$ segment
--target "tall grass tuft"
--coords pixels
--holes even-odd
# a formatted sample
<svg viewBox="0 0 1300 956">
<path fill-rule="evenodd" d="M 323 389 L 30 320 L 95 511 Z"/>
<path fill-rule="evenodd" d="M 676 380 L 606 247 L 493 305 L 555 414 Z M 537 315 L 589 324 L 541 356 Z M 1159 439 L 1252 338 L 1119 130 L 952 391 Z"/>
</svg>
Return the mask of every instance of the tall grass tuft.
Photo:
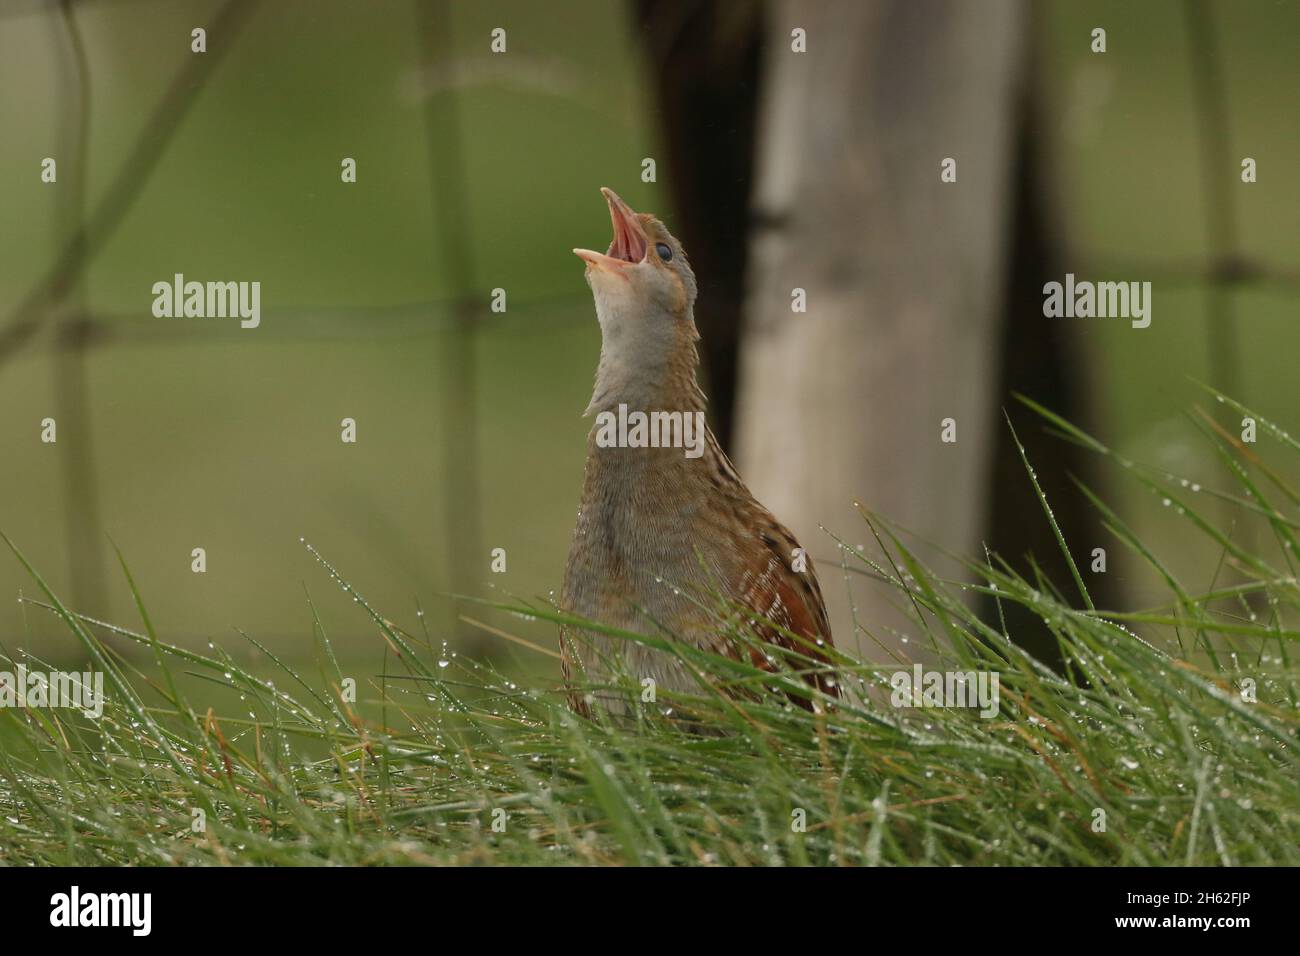
<svg viewBox="0 0 1300 956">
<path fill-rule="evenodd" d="M 919 562 L 903 533 L 864 511 L 878 550 L 842 550 L 846 569 L 881 581 L 911 613 L 910 645 L 929 649 L 929 670 L 997 673 L 1000 705 L 991 717 L 969 707 L 900 707 L 893 673 L 912 670 L 909 659 L 878 666 L 836 654 L 829 665 L 796 652 L 760 667 L 749 654 L 722 657 L 572 619 L 544 603 L 498 605 L 530 619 L 586 626 L 676 654 L 699 675 L 696 693 L 645 695 L 634 675 L 585 692 L 630 694 L 636 717 L 618 722 L 574 716 L 558 683 L 503 674 L 487 662 L 440 650 L 429 633 L 389 621 L 321 558 L 325 572 L 352 595 L 376 637 L 377 678 L 357 674 L 355 702 L 314 605 L 315 668 L 308 674 L 247 638 L 273 662 L 275 675 L 255 674 L 217 646 L 203 653 L 171 644 L 155 631 L 136 583 L 121 563 L 142 619 L 137 629 L 91 619 L 68 608 L 10 542 L 42 596 L 30 602 L 61 618 L 107 686 L 107 704 L 98 722 L 59 708 L 0 709 L 0 862 L 15 864 L 635 864 L 1224 865 L 1300 863 L 1300 768 L 1297 761 L 1296 544 L 1300 500 L 1265 458 L 1208 423 L 1201 430 L 1237 483 L 1233 491 L 1203 489 L 1125 458 L 1050 412 L 1033 406 L 1065 438 L 1085 444 L 1156 495 L 1220 553 L 1224 583 L 1205 592 L 1192 589 L 1092 490 L 1083 487 L 1116 539 L 1163 581 L 1167 598 L 1157 607 L 1122 612 L 1092 607 L 1085 563 L 1056 529 L 1072 580 L 1027 579 L 995 555 L 966 562 L 960 581 L 942 577 Z M 1065 671 L 1055 671 L 1020 650 L 998 616 L 982 619 L 972 594 L 1031 610 L 1059 641 Z M 1258 421 L 1264 448 L 1295 456 L 1300 447 L 1284 430 L 1217 394 L 1215 398 Z M 812 689 L 802 672 L 830 666 L 845 695 L 836 703 Z M 1248 551 L 1222 524 L 1256 521 L 1269 546 Z M 219 712 L 203 700 L 213 684 L 240 706 Z M 1025 462 L 1043 519 L 1053 523 L 1050 506 Z M 793 704 L 794 697 L 816 698 L 814 711 Z M 547 656 L 554 650 L 504 635 Z"/>
</svg>

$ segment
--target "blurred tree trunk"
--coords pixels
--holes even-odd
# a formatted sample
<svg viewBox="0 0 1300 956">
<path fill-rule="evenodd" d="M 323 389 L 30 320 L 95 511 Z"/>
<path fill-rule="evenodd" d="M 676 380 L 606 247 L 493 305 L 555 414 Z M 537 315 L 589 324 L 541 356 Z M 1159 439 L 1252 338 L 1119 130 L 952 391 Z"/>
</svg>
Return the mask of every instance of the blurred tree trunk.
<svg viewBox="0 0 1300 956">
<path fill-rule="evenodd" d="M 1069 258 L 1051 200 L 1050 171 L 1056 168 L 1048 152 L 1049 137 L 1039 84 L 1026 84 L 1019 113 L 1014 170 L 1013 223 L 1005 319 L 1001 335 L 1001 368 L 998 398 L 1003 402 L 1095 603 L 1100 607 L 1117 607 L 1121 591 L 1115 575 L 1118 556 L 1110 544 L 1115 540 L 1102 526 L 1100 515 L 1079 491 L 1071 477 L 1080 479 L 1097 491 L 1105 488 L 1098 456 L 1049 433 L 1041 416 L 1012 399 L 1016 393 L 1025 395 L 1091 431 L 1097 416 L 1087 384 L 1081 326 L 1044 319 L 1042 289 L 1045 282 L 1062 279 Z M 988 535 L 989 546 L 1030 581 L 1035 575 L 1028 556 L 1047 579 L 1058 585 L 1067 598 L 1080 603 L 1070 582 L 1070 572 L 1034 494 L 1010 430 L 1000 421 L 996 430 Z M 1008 633 L 1039 659 L 1059 666 L 1061 660 L 1056 640 L 1038 616 L 1019 605 L 1001 603 Z M 1108 550 L 1111 566 L 1103 576 L 1090 572 L 1092 548 L 1100 546 Z M 985 608 L 988 621 L 999 620 L 991 599 Z"/>
<path fill-rule="evenodd" d="M 1015 144 L 1007 148 L 1001 141 L 985 145 L 1009 150 L 1001 160 L 1011 172 L 1002 201 L 1010 212 L 1008 252 L 999 251 L 997 235 L 986 242 L 994 252 L 994 264 L 985 264 L 985 289 L 997 300 L 997 289 L 987 285 L 987 269 L 1000 269 L 1006 284 L 1005 307 L 982 316 L 983 346 L 996 348 L 982 407 L 987 432 L 977 436 L 959 413 L 959 447 L 963 439 L 994 447 L 983 473 L 993 475 L 986 493 L 967 499 L 967 522 L 980 529 L 964 553 L 978 557 L 982 543 L 1032 577 L 1029 556 L 1052 582 L 1068 581 L 1068 571 L 1047 523 L 1036 508 L 1026 474 L 999 410 L 1003 406 L 1014 421 L 1076 560 L 1085 568 L 1091 548 L 1105 543 L 1097 515 L 1073 486 L 1070 475 L 1082 477 L 1095 488 L 1100 484 L 1096 458 L 1045 433 L 1040 419 L 1010 399 L 1013 393 L 1024 393 L 1089 428 L 1095 417 L 1083 379 L 1070 357 L 1079 354 L 1080 344 L 1069 326 L 1042 321 L 1041 285 L 1065 272 L 1062 234 L 1049 203 L 1048 169 L 1052 169 L 1043 145 L 1049 140 L 1032 64 L 1016 58 L 1033 56 L 1018 49 L 1019 33 L 1028 28 L 1016 10 L 1003 10 L 1000 28 L 1008 33 L 991 51 L 1001 50 L 1007 61 L 1000 78 L 1004 100 L 996 105 L 1000 131 Z M 760 69 L 778 70 L 794 25 L 809 29 L 809 18 L 777 11 L 765 22 L 760 4 L 702 0 L 689 6 L 632 0 L 640 37 L 647 51 L 667 146 L 669 178 L 675 201 L 675 225 L 690 252 L 702 283 L 697 318 L 703 336 L 703 363 L 717 437 L 728 447 L 736 395 L 733 393 L 742 334 L 742 282 L 748 244 L 736 240 L 748 217 L 744 211 L 754 164 Z M 906 457 L 867 461 L 867 471 L 841 483 L 847 494 L 861 488 L 866 504 L 898 519 L 891 504 L 866 494 L 893 472 L 905 480 L 911 475 L 910 443 L 933 442 L 938 424 L 907 432 L 898 440 Z M 790 502 L 780 505 L 782 517 L 801 524 L 799 531 L 815 554 L 827 555 L 812 503 L 804 509 L 796 498 L 819 493 L 820 479 L 810 467 L 808 477 L 789 479 Z M 1056 662 L 1057 646 L 1039 620 L 1013 605 L 1003 605 L 1009 633 L 1043 660 Z M 924 296 L 929 277 L 946 269 L 946 261 L 966 261 L 910 249 L 922 274 L 910 280 L 915 294 Z M 891 341 L 861 334 L 882 322 L 867 323 L 865 309 L 846 341 L 879 351 L 876 361 L 888 361 Z M 1089 591 L 1100 606 L 1116 606 L 1119 591 L 1113 575 L 1089 577 Z M 938 159 L 931 157 L 908 187 L 934 197 Z M 840 94 L 849 98 L 826 123 L 841 123 L 857 95 L 854 74 L 841 74 Z M 872 396 L 869 407 L 885 420 L 904 409 L 892 399 L 908 392 L 882 389 L 883 405 Z M 861 36 L 832 55 L 855 49 L 860 57 L 880 58 L 872 52 L 883 39 Z M 808 241 L 816 254 L 830 257 L 845 253 L 812 235 L 796 241 Z M 760 231 L 783 226 L 770 209 L 757 211 Z M 935 521 L 928 526 L 928 536 L 945 544 L 960 545 Z M 848 513 L 845 525 L 827 526 L 837 534 L 858 533 L 860 518 Z M 824 568 L 827 590 L 845 594 L 838 571 Z M 931 110 L 927 121 L 948 124 L 957 107 Z M 797 318 L 779 308 L 786 302 L 768 303 L 769 322 Z M 927 140 L 914 130 L 894 163 L 907 162 L 905 150 Z M 882 618 L 871 600 L 862 604 L 862 621 Z M 845 441 L 863 441 L 853 420 L 844 427 Z M 863 90 L 873 81 L 861 61 L 856 76 Z M 923 491 L 937 499 L 950 496 L 946 484 Z M 904 215 L 902 201 L 871 207 Z M 764 62 L 759 52 L 768 41 L 778 46 Z M 949 56 L 933 37 L 928 47 L 936 55 Z M 939 395 L 952 394 L 952 381 L 932 389 Z M 842 607 L 836 633 L 847 634 Z M 989 621 L 999 620 L 992 605 L 984 608 Z M 821 414 L 808 405 L 797 418 Z M 766 479 L 756 473 L 749 475 L 756 487 Z M 996 218 L 997 210 L 983 206 L 983 215 Z M 851 417 L 857 414 L 852 406 L 840 406 Z M 911 32 L 915 22 L 895 26 Z M 752 416 L 754 429 L 767 426 Z"/>
<path fill-rule="evenodd" d="M 979 555 L 986 526 L 991 466 L 1002 424 L 998 396 L 1003 287 L 1007 276 L 1016 115 L 1024 77 L 1026 8 L 1013 0 L 916 3 L 900 0 L 863 4 L 777 0 L 771 9 L 760 120 L 745 333 L 742 338 L 736 443 L 741 469 L 755 493 L 823 560 L 822 579 L 839 645 L 871 652 L 867 643 L 854 642 L 849 596 L 833 564 L 839 556 L 818 525 L 876 552 L 854 501 L 960 555 Z M 882 644 L 891 645 L 895 595 L 858 577 L 852 581 L 858 618 Z M 957 182 L 940 182 L 940 163 L 949 156 L 957 161 Z M 790 296 L 796 287 L 807 291 L 807 313 L 792 313 Z M 791 52 L 791 30 L 806 30 L 807 53 Z M 955 419 L 957 442 L 941 442 L 941 421 Z"/>
<path fill-rule="evenodd" d="M 736 384 L 736 359 L 748 248 L 744 239 L 752 174 L 762 32 L 761 5 L 755 0 L 705 0 L 689 4 L 634 0 L 633 10 L 651 67 L 652 99 L 662 110 L 662 132 L 667 148 L 667 179 L 673 194 L 672 227 L 688 251 L 700 284 L 695 316 L 701 333 L 701 360 L 712 428 L 725 449 L 731 440 Z"/>
</svg>

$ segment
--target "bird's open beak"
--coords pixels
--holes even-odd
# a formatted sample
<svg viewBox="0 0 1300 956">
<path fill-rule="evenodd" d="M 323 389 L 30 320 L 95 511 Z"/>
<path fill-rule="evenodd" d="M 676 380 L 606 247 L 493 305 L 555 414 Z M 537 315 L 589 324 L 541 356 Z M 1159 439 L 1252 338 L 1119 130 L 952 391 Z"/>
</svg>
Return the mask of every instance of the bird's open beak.
<svg viewBox="0 0 1300 956">
<path fill-rule="evenodd" d="M 587 262 L 588 267 L 618 272 L 627 266 L 641 262 L 647 254 L 648 246 L 646 235 L 634 211 L 611 189 L 602 186 L 601 191 L 608 203 L 614 234 L 613 240 L 606 254 L 579 248 L 572 251 Z"/>
</svg>

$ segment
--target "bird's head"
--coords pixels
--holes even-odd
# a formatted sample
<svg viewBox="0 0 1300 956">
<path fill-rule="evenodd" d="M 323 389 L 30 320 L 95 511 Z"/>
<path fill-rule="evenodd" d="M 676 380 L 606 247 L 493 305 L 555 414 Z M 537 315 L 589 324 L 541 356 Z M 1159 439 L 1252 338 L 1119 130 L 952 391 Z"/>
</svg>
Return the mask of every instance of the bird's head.
<svg viewBox="0 0 1300 956">
<path fill-rule="evenodd" d="M 692 316 L 697 284 L 680 243 L 654 215 L 634 212 L 612 189 L 602 188 L 613 224 L 613 240 L 605 254 L 582 248 L 573 251 L 586 262 L 586 278 L 591 288 L 602 333 L 602 349 L 593 408 L 608 401 L 626 401 L 630 405 L 667 405 L 679 389 L 693 394 L 676 396 L 684 402 L 694 399 L 697 330 Z"/>
</svg>

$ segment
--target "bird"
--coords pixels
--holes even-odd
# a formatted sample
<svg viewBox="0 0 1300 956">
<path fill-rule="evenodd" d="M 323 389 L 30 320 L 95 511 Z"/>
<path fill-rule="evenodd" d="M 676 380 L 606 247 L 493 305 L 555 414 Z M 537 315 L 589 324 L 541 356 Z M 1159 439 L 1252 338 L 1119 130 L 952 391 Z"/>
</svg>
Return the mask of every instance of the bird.
<svg viewBox="0 0 1300 956">
<path fill-rule="evenodd" d="M 751 493 L 705 421 L 706 397 L 696 378 L 699 335 L 693 315 L 698 285 L 681 243 L 654 214 L 637 213 L 611 189 L 602 186 L 615 234 L 605 253 L 577 248 L 593 297 L 602 339 L 592 396 L 584 414 L 597 419 L 588 435 L 583 487 L 558 603 L 567 616 L 638 634 L 654 635 L 741 660 L 744 653 L 760 669 L 776 671 L 779 647 L 808 659 L 793 661 L 814 693 L 788 695 L 805 710 L 824 711 L 840 693 L 827 660 L 834 641 L 813 562 L 792 534 Z M 570 707 L 587 718 L 598 707 L 615 716 L 629 716 L 635 703 L 625 693 L 581 693 L 575 681 L 608 685 L 614 658 L 643 686 L 689 694 L 702 690 L 690 666 L 668 651 L 571 625 L 561 626 L 561 664 Z M 759 641 L 739 643 L 728 631 L 717 596 Z"/>
</svg>

